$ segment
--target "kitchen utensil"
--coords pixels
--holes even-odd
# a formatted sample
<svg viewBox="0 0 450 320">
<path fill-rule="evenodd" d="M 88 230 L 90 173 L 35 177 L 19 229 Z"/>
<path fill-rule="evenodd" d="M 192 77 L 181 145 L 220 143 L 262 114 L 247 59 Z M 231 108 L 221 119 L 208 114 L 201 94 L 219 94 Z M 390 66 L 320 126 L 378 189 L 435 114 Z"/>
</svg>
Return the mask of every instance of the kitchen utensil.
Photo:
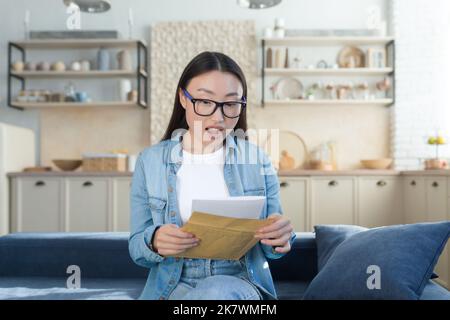
<svg viewBox="0 0 450 320">
<path fill-rule="evenodd" d="M 50 63 L 43 61 L 44 62 L 39 62 L 36 67 L 36 70 L 41 71 L 49 71 L 50 69 Z"/>
<path fill-rule="evenodd" d="M 133 102 L 137 102 L 138 94 L 137 90 L 132 90 L 128 92 L 127 97 L 127 101 Z"/>
<path fill-rule="evenodd" d="M 64 62 L 60 61 L 53 63 L 51 67 L 51 70 L 59 72 L 65 71 L 66 70 L 66 66 L 65 66 Z"/>
<path fill-rule="evenodd" d="M 82 163 L 82 160 L 76 159 L 56 159 L 51 161 L 60 169 L 64 171 L 73 171 L 80 167 Z"/>
<path fill-rule="evenodd" d="M 369 169 L 388 169 L 392 163 L 393 160 L 390 158 L 381 158 L 379 159 L 375 159 L 361 160 L 361 164 L 362 164 L 364 168 Z"/>
<path fill-rule="evenodd" d="M 87 102 L 88 98 L 88 96 L 86 92 L 76 92 L 75 95 L 76 101 L 79 102 Z"/>
<path fill-rule="evenodd" d="M 131 81 L 128 79 L 121 79 L 119 82 L 119 93 L 120 97 L 119 97 L 121 101 L 128 101 L 128 94 L 132 89 Z"/>
<path fill-rule="evenodd" d="M 287 78 L 282 78 L 275 84 L 274 91 L 275 99 L 289 100 L 290 99 L 298 99 L 302 96 L 303 92 L 303 84 L 295 78 L 289 77 Z"/>
<path fill-rule="evenodd" d="M 333 171 L 334 170 L 333 165 L 325 161 L 319 160 L 310 160 L 309 163 L 309 169 L 312 170 L 331 171 Z"/>
<path fill-rule="evenodd" d="M 270 131 L 265 141 L 260 145 L 269 155 L 275 168 L 282 170 L 292 170 L 302 168 L 308 161 L 308 150 L 305 142 L 302 137 L 293 131 L 281 130 L 274 130 L 274 132 Z M 292 159 L 294 163 L 292 165 Z"/>
<path fill-rule="evenodd" d="M 73 71 L 81 71 L 81 65 L 79 61 L 75 61 L 73 62 L 72 63 L 70 69 Z"/>
<path fill-rule="evenodd" d="M 346 46 L 348 47 L 345 47 L 339 52 L 338 57 L 338 63 L 341 68 L 361 68 L 365 66 L 365 53 L 360 49 L 356 47 L 350 46 Z"/>
<path fill-rule="evenodd" d="M 98 52 L 97 55 L 97 66 L 98 70 L 105 71 L 109 70 L 110 68 L 110 58 L 108 50 L 102 47 L 101 47 Z"/>
<path fill-rule="evenodd" d="M 448 166 L 448 161 L 443 159 L 426 159 L 424 162 L 425 166 L 425 170 L 437 170 L 448 169 L 449 165 Z"/>
<path fill-rule="evenodd" d="M 329 141 L 322 143 L 312 151 L 310 155 L 309 168 L 313 170 L 337 170 L 337 166 L 336 143 L 335 141 Z"/>
<path fill-rule="evenodd" d="M 137 159 L 137 155 L 133 154 L 134 155 L 129 155 L 128 158 L 128 171 L 131 172 L 135 171 L 135 167 Z"/>
<path fill-rule="evenodd" d="M 81 71 L 86 72 L 86 71 L 90 71 L 91 68 L 90 61 L 86 60 L 82 60 L 80 63 Z"/>
<path fill-rule="evenodd" d="M 132 69 L 132 65 L 131 56 L 129 50 L 122 50 L 117 53 L 118 68 L 121 70 L 126 70 L 131 71 Z"/>
<path fill-rule="evenodd" d="M 24 69 L 25 65 L 23 61 L 15 61 L 12 65 L 12 67 L 11 65 L 13 71 L 18 72 L 22 72 Z"/>
<path fill-rule="evenodd" d="M 25 68 L 23 68 L 27 71 L 35 71 L 36 69 L 36 63 L 32 62 L 28 62 L 25 64 Z"/>
</svg>

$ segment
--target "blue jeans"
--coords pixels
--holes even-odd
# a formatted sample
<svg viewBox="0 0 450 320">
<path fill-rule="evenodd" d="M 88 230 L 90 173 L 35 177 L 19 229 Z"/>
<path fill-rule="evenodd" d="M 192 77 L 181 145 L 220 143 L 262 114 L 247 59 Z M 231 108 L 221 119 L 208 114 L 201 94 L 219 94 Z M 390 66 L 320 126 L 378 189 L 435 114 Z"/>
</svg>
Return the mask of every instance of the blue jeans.
<svg viewBox="0 0 450 320">
<path fill-rule="evenodd" d="M 168 300 L 262 300 L 262 296 L 257 287 L 248 280 L 244 257 L 240 260 L 225 260 L 197 259 L 185 258 L 184 261 L 180 281 L 170 295 Z"/>
</svg>

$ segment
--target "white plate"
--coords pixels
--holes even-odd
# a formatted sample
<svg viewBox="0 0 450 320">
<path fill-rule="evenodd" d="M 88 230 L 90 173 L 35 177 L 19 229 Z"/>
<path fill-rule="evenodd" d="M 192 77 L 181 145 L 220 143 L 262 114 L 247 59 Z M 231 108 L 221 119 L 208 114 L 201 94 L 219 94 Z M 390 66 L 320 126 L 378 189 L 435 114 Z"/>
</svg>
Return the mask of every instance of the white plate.
<svg viewBox="0 0 450 320">
<path fill-rule="evenodd" d="M 298 80 L 294 78 L 281 78 L 275 85 L 275 89 L 274 93 L 275 95 L 275 99 L 279 99 L 283 100 L 290 99 L 300 99 L 302 95 L 303 91 L 303 87 L 302 83 Z"/>
</svg>

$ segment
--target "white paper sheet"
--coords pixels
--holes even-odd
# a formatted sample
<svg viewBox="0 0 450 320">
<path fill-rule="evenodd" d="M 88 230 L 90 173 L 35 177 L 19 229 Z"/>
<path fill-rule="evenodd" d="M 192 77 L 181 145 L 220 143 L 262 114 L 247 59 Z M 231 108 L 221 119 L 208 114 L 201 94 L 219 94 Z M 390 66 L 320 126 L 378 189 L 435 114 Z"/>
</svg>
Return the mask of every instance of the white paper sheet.
<svg viewBox="0 0 450 320">
<path fill-rule="evenodd" d="M 206 213 L 233 218 L 259 219 L 264 205 L 265 200 L 265 196 L 241 196 L 237 197 L 231 197 L 216 199 L 192 199 L 192 212 L 196 211 Z"/>
</svg>

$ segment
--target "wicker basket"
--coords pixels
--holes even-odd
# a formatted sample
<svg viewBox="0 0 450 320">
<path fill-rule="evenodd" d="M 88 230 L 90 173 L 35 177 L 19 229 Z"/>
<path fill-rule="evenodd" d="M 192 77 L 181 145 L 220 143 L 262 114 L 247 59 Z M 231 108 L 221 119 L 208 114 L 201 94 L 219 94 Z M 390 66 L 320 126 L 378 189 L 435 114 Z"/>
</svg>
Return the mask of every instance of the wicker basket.
<svg viewBox="0 0 450 320">
<path fill-rule="evenodd" d="M 83 171 L 108 171 L 127 172 L 127 154 L 83 154 L 83 162 L 82 167 Z"/>
</svg>

